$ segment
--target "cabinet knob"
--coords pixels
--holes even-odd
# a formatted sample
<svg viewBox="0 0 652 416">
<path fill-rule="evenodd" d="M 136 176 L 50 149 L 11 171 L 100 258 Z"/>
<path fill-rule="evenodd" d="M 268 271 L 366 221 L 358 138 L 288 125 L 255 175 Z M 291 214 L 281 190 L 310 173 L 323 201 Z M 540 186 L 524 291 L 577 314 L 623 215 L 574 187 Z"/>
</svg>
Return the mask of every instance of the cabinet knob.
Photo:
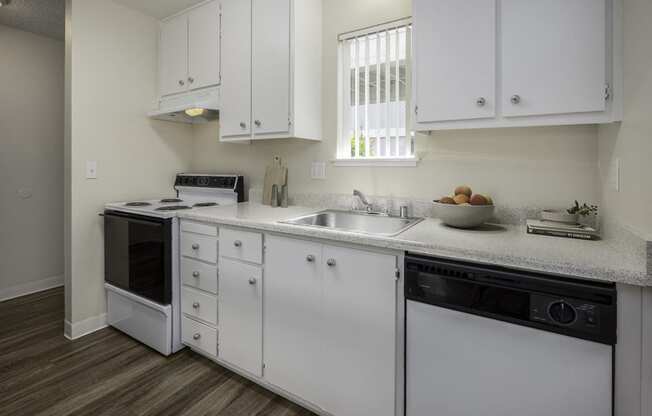
<svg viewBox="0 0 652 416">
<path fill-rule="evenodd" d="M 233 243 L 235 247 L 239 247 L 238 248 L 242 246 L 242 242 L 239 240 L 235 240 L 237 241 L 233 241 L 235 242 Z"/>
<path fill-rule="evenodd" d="M 260 120 L 255 120 L 254 124 L 258 127 L 261 127 L 262 123 Z"/>
<path fill-rule="evenodd" d="M 333 267 L 337 264 L 336 263 L 335 259 L 330 258 L 330 259 L 327 260 L 326 264 L 331 267 Z"/>
<path fill-rule="evenodd" d="M 518 95 L 513 95 L 510 100 L 512 104 L 516 105 L 520 103 L 521 101 L 521 97 Z"/>
<path fill-rule="evenodd" d="M 246 123 L 244 122 L 240 122 L 240 124 L 239 124 L 242 129 L 245 129 L 246 127 Z"/>
<path fill-rule="evenodd" d="M 478 97 L 476 101 L 477 106 L 481 107 L 485 106 L 486 102 L 486 99 L 483 97 Z"/>
<path fill-rule="evenodd" d="M 188 77 L 188 81 L 189 83 L 193 83 L 194 82 L 194 78 L 192 77 Z"/>
<path fill-rule="evenodd" d="M 201 334 L 197 333 L 196 332 L 193 336 L 194 341 L 195 340 L 199 340 L 201 338 Z"/>
<path fill-rule="evenodd" d="M 200 275 L 201 274 L 197 271 L 194 271 L 192 274 L 193 277 L 198 278 Z"/>
<path fill-rule="evenodd" d="M 201 246 L 197 243 L 193 243 L 191 247 L 194 250 L 198 250 L 200 247 Z"/>
<path fill-rule="evenodd" d="M 179 80 L 178 83 L 180 86 L 186 85 L 185 84 L 183 80 Z"/>
<path fill-rule="evenodd" d="M 306 261 L 309 262 L 314 262 L 315 258 L 314 255 L 309 255 L 306 257 Z"/>
<path fill-rule="evenodd" d="M 252 277 L 252 279 L 251 277 L 248 281 L 248 283 L 251 285 L 255 285 L 257 283 L 257 279 Z"/>
<path fill-rule="evenodd" d="M 194 309 L 198 309 L 200 307 L 200 303 L 198 302 L 194 302 L 192 306 Z"/>
</svg>

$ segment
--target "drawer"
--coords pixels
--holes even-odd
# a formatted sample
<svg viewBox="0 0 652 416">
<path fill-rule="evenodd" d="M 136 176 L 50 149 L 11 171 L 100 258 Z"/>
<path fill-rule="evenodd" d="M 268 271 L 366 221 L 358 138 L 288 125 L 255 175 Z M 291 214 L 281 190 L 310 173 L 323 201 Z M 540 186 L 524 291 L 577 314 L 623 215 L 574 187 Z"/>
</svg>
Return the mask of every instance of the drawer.
<svg viewBox="0 0 652 416">
<path fill-rule="evenodd" d="M 220 228 L 219 234 L 221 255 L 228 257 L 258 264 L 262 263 L 262 233 Z"/>
<path fill-rule="evenodd" d="M 185 232 L 181 233 L 181 255 L 201 260 L 215 264 L 217 260 L 217 238 L 213 236 L 208 236 Z"/>
<path fill-rule="evenodd" d="M 206 224 L 199 223 L 191 221 L 186 220 L 182 220 L 181 225 L 181 232 L 188 232 L 210 236 L 214 236 L 217 237 L 218 233 L 217 226 Z"/>
<path fill-rule="evenodd" d="M 217 294 L 217 285 L 218 277 L 217 266 L 184 257 L 181 258 L 181 278 L 184 285 L 189 286 L 215 294 Z"/>
<path fill-rule="evenodd" d="M 199 349 L 212 356 L 217 358 L 217 330 L 187 317 L 183 315 L 182 320 L 182 340 L 184 344 Z"/>
<path fill-rule="evenodd" d="M 182 287 L 181 304 L 181 308 L 183 313 L 190 316 L 204 321 L 212 325 L 217 325 L 217 297 L 188 287 Z"/>
</svg>

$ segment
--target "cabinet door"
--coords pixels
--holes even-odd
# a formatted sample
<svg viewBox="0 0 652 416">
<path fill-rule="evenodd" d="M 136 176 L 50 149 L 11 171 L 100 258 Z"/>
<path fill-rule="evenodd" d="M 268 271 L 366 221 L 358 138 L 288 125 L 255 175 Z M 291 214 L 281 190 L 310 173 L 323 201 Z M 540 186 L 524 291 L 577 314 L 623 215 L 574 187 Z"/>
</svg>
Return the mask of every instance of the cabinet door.
<svg viewBox="0 0 652 416">
<path fill-rule="evenodd" d="M 273 134 L 289 132 L 290 88 L 290 0 L 253 0 L 253 105 L 254 135 Z"/>
<path fill-rule="evenodd" d="M 223 138 L 236 138 L 250 135 L 252 131 L 250 123 L 251 117 L 251 0 L 222 0 L 222 39 L 221 43 L 222 87 L 222 103 L 220 113 L 220 133 Z"/>
<path fill-rule="evenodd" d="M 416 119 L 417 123 L 423 123 L 458 120 L 492 118 L 496 115 L 495 84 L 496 0 L 413 0 L 414 29 L 414 91 L 415 103 L 418 108 Z"/>
<path fill-rule="evenodd" d="M 323 324 L 321 340 L 323 393 L 327 395 L 324 406 L 325 410 L 335 415 L 358 416 L 391 416 L 395 415 L 396 371 L 396 319 L 397 297 L 395 274 L 397 260 L 395 256 L 324 245 L 323 251 Z"/>
<path fill-rule="evenodd" d="M 323 393 L 328 387 L 318 384 L 322 381 L 318 364 L 320 357 L 323 334 L 320 328 L 321 286 L 321 244 L 273 236 L 266 236 L 266 245 L 264 326 L 266 335 L 264 340 L 265 376 L 267 381 L 314 404 L 321 405 Z"/>
<path fill-rule="evenodd" d="M 159 83 L 160 93 L 162 96 L 186 91 L 188 71 L 187 65 L 188 31 L 188 20 L 186 15 L 182 15 L 161 23 L 159 50 Z"/>
<path fill-rule="evenodd" d="M 220 257 L 219 272 L 218 318 L 218 356 L 225 361 L 242 369 L 258 377 L 262 376 L 262 273 L 260 268 Z"/>
<path fill-rule="evenodd" d="M 194 9 L 189 13 L 188 22 L 189 43 L 188 46 L 188 81 L 190 89 L 197 89 L 219 84 L 220 71 L 219 64 L 219 28 L 220 16 L 219 3 L 214 1 Z"/>
<path fill-rule="evenodd" d="M 501 6 L 503 105 L 505 116 L 521 116 L 605 111 L 604 87 L 606 80 L 606 0 L 601 0 L 503 0 Z"/>
</svg>

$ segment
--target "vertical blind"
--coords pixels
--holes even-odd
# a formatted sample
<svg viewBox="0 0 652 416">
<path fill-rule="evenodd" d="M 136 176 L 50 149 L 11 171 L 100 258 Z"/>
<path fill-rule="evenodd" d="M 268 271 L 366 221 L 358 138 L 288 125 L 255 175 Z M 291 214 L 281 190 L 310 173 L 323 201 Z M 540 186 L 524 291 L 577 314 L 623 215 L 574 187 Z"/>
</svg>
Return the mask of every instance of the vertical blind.
<svg viewBox="0 0 652 416">
<path fill-rule="evenodd" d="M 414 138 L 409 128 L 411 115 L 409 111 L 411 74 L 410 67 L 411 23 L 409 19 L 402 20 L 346 34 L 340 35 L 339 42 L 340 128 L 339 159 L 393 159 L 414 157 Z"/>
</svg>

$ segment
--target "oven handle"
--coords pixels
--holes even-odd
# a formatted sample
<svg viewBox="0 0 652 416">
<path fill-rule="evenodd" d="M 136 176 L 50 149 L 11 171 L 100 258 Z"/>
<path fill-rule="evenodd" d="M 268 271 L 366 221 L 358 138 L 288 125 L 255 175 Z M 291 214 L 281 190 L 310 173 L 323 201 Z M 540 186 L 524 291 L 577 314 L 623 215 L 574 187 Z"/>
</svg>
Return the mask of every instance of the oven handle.
<svg viewBox="0 0 652 416">
<path fill-rule="evenodd" d="M 114 213 L 106 212 L 98 215 L 108 218 L 115 218 L 127 220 L 130 222 L 138 223 L 148 225 L 162 226 L 164 222 L 157 220 L 148 220 L 137 218 L 133 216 L 127 215 L 122 215 Z"/>
</svg>

